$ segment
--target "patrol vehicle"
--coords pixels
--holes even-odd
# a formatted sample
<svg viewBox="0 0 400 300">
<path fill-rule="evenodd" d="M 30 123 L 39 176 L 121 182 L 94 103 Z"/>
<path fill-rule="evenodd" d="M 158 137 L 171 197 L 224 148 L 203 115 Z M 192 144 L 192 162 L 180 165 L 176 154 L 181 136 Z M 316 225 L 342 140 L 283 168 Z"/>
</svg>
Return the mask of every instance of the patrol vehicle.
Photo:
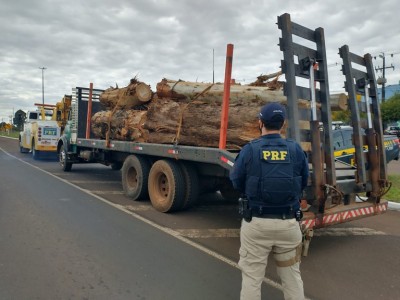
<svg viewBox="0 0 400 300">
<path fill-rule="evenodd" d="M 331 109 L 324 33 L 322 28 L 312 30 L 291 21 L 289 13 L 278 17 L 278 26 L 282 33 L 279 44 L 283 55 L 281 68 L 286 80 L 283 92 L 287 98 L 288 126 L 286 136 L 299 142 L 308 153 L 311 176 L 303 197 L 304 216 L 301 222 L 305 237 L 305 254 L 314 229 L 383 213 L 387 210 L 388 204 L 382 197 L 391 186 L 387 178 L 386 154 L 379 105 L 377 98 L 377 89 L 371 55 L 359 56 L 350 52 L 348 46 L 344 45 L 339 49 L 343 62 L 343 71 L 346 78 L 346 88 L 353 126 L 348 132 L 354 146 L 351 154 L 354 164 L 346 164 L 337 159 L 335 152 L 343 149 L 335 148 L 335 134 L 332 128 Z M 154 208 L 162 213 L 185 209 L 193 204 L 202 191 L 219 190 L 224 198 L 236 200 L 239 196 L 232 188 L 229 178 L 229 174 L 239 150 L 225 148 L 226 126 L 220 126 L 220 148 L 215 148 L 184 146 L 176 144 L 143 143 L 100 139 L 92 137 L 89 124 L 92 115 L 102 108 L 98 99 L 102 90 L 90 88 L 76 87 L 73 91 L 70 117 L 63 134 L 57 146 L 61 168 L 65 171 L 71 171 L 73 164 L 84 163 L 99 163 L 110 165 L 115 169 L 122 169 L 122 184 L 125 195 L 135 200 L 150 199 Z M 227 114 L 229 94 L 225 93 L 222 108 L 222 115 Z M 315 44 L 312 48 L 293 42 L 294 36 L 298 41 L 308 40 L 308 44 Z M 308 100 L 310 105 L 299 110 L 298 99 Z M 310 86 L 306 87 L 296 84 L 300 78 L 308 80 Z M 357 101 L 357 96 L 360 92 L 368 102 L 363 105 Z M 358 194 L 366 195 L 366 200 L 360 203 L 355 200 Z M 231 67 L 232 56 L 227 56 L 227 75 Z M 230 83 L 231 78 L 225 78 L 226 83 Z M 300 123 L 310 125 L 300 127 Z M 277 158 L 282 157 L 269 152 Z M 353 69 L 353 64 L 360 65 Z M 229 90 L 230 84 L 224 89 Z"/>
<path fill-rule="evenodd" d="M 355 165 L 354 157 L 355 149 L 352 136 L 353 134 L 353 128 L 349 126 L 339 127 L 333 131 L 334 151 L 335 158 L 338 160 L 353 166 Z M 399 138 L 394 137 L 389 135 L 384 135 L 384 143 L 386 155 L 386 159 L 387 163 L 393 160 L 399 160 L 400 152 Z M 363 149 L 365 153 L 368 151 L 368 147 L 365 145 Z"/>
</svg>

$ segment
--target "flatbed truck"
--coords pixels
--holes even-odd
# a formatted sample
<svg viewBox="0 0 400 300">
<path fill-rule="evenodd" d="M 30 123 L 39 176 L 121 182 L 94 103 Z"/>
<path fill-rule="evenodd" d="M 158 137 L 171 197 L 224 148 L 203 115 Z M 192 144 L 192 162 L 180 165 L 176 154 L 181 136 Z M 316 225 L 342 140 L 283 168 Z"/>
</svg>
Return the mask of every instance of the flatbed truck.
<svg viewBox="0 0 400 300">
<path fill-rule="evenodd" d="M 383 213 L 387 210 L 388 204 L 382 197 L 390 187 L 387 177 L 385 150 L 380 112 L 377 96 L 376 82 L 370 55 L 358 56 L 348 51 L 347 45 L 340 48 L 352 119 L 354 154 L 354 165 L 347 164 L 335 159 L 333 139 L 324 33 L 322 28 L 312 30 L 291 21 L 288 13 L 278 17 L 278 27 L 283 32 L 279 43 L 283 56 L 281 68 L 286 80 L 283 93 L 287 96 L 288 124 L 287 136 L 302 144 L 307 143 L 312 146 L 307 152 L 311 171 L 308 186 L 303 194 L 304 214 L 301 224 L 305 235 L 305 250 L 315 229 Z M 71 171 L 72 165 L 78 163 L 102 163 L 116 169 L 122 168 L 122 184 L 125 195 L 135 200 L 149 199 L 155 209 L 161 212 L 169 212 L 185 209 L 194 204 L 199 194 L 205 191 L 220 191 L 224 198 L 237 200 L 238 194 L 233 189 L 229 179 L 229 173 L 234 164 L 238 151 L 233 149 L 186 146 L 177 144 L 160 144 L 98 139 L 90 134 L 90 116 L 103 108 L 98 100 L 102 90 L 78 87 L 73 90 L 70 118 L 57 147 L 63 171 Z M 294 34 L 315 44 L 315 50 L 293 42 Z M 298 99 L 309 99 L 311 110 L 299 110 L 297 103 Z M 296 81 L 299 77 L 309 79 L 309 87 L 298 86 Z M 364 106 L 356 100 L 359 93 L 363 94 L 366 100 Z M 304 129 L 297 125 L 301 121 L 307 121 L 310 125 L 309 129 Z M 353 64 L 359 64 L 365 71 L 353 68 Z M 362 110 L 366 110 L 367 120 L 361 118 Z M 362 134 L 361 125 L 365 127 L 366 134 Z M 226 107 L 228 100 L 224 98 L 223 106 Z M 227 57 L 227 65 L 231 61 L 233 57 Z M 225 83 L 230 82 L 230 78 L 225 77 Z M 366 145 L 370 151 L 363 151 Z M 298 56 L 298 63 L 293 59 Z M 359 197 L 364 201 L 356 201 Z"/>
</svg>

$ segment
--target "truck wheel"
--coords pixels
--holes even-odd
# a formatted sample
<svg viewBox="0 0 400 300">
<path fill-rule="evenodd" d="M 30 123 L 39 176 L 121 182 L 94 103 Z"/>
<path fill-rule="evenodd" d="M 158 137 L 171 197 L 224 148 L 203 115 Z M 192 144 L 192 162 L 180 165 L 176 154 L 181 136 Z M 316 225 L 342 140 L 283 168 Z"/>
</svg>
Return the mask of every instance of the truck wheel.
<svg viewBox="0 0 400 300">
<path fill-rule="evenodd" d="M 35 149 L 35 143 L 33 139 L 32 142 L 32 156 L 34 160 L 38 160 L 39 158 L 39 153 L 40 153 L 39 151 Z"/>
<path fill-rule="evenodd" d="M 146 158 L 139 156 L 133 155 L 129 155 L 125 160 L 122 167 L 122 182 L 123 188 L 125 195 L 132 198 L 136 201 L 139 200 L 148 199 L 148 181 L 150 169 L 150 163 Z"/>
<path fill-rule="evenodd" d="M 27 149 L 22 146 L 21 137 L 20 135 L 19 137 L 19 143 L 20 153 L 25 153 L 29 152 L 29 149 Z"/>
<path fill-rule="evenodd" d="M 121 170 L 123 163 L 121 162 L 114 162 L 116 163 L 111 163 L 111 169 L 113 170 L 117 170 L 115 171 Z"/>
<path fill-rule="evenodd" d="M 71 171 L 72 165 L 72 163 L 68 161 L 67 149 L 65 148 L 63 144 L 62 144 L 60 148 L 59 155 L 59 161 L 62 168 L 64 172 L 68 172 Z"/>
<path fill-rule="evenodd" d="M 185 196 L 185 181 L 179 164 L 174 161 L 166 160 L 159 160 L 154 163 L 150 171 L 149 176 L 148 189 L 151 202 L 155 209 L 161 212 L 170 212 L 178 210 L 183 207 Z"/>
<path fill-rule="evenodd" d="M 29 151 L 30 150 L 23 147 L 20 145 L 20 153 L 28 153 Z"/>
<path fill-rule="evenodd" d="M 179 166 L 180 165 L 184 179 L 186 188 L 184 200 L 182 207 L 182 209 L 186 209 L 192 207 L 196 202 L 198 198 L 199 194 L 200 185 L 199 178 L 197 171 L 195 167 L 189 163 L 180 162 Z"/>
</svg>

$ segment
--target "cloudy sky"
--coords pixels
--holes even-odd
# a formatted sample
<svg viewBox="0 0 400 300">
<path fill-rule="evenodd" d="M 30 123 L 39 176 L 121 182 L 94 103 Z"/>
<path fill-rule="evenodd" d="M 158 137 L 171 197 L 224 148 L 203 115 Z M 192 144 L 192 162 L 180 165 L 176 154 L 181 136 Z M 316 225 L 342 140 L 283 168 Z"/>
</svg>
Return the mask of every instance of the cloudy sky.
<svg viewBox="0 0 400 300">
<path fill-rule="evenodd" d="M 387 84 L 398 84 L 400 79 L 400 25 L 397 0 L 366 1 L 354 2 L 339 0 L 312 1 L 292 0 L 280 1 L 244 0 L 205 0 L 199 1 L 167 0 L 0 0 L 0 121 L 8 121 L 11 114 L 19 109 L 27 110 L 33 108 L 33 103 L 42 101 L 42 71 L 39 67 L 45 67 L 44 76 L 45 103 L 54 104 L 65 94 L 71 94 L 71 89 L 76 86 L 88 86 L 92 81 L 95 88 L 105 89 L 112 85 L 126 86 L 132 77 L 137 76 L 155 90 L 155 86 L 162 78 L 179 79 L 189 81 L 212 82 L 213 54 L 214 49 L 215 82 L 223 82 L 227 43 L 234 43 L 233 78 L 244 85 L 254 81 L 258 75 L 272 73 L 279 70 L 282 55 L 277 44 L 281 33 L 276 24 L 278 14 L 289 13 L 293 21 L 311 29 L 324 27 L 328 61 L 330 88 L 331 92 L 343 91 L 343 85 L 338 48 L 347 43 L 351 51 L 360 55 L 370 53 L 374 56 L 384 52 L 387 66 L 393 64 L 396 70 L 386 69 Z M 376 67 L 382 66 L 382 59 L 378 58 L 374 63 Z"/>
</svg>

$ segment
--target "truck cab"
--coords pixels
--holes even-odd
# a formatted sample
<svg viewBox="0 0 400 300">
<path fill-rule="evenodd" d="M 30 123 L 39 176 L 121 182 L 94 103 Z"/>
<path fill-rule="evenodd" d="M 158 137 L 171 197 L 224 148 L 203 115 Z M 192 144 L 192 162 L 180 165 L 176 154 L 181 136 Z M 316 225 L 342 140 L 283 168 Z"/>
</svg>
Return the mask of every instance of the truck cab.
<svg viewBox="0 0 400 300">
<path fill-rule="evenodd" d="M 19 136 L 19 142 L 20 152 L 22 153 L 31 152 L 34 159 L 38 159 L 42 152 L 57 153 L 57 144 L 61 131 L 57 121 L 51 120 L 53 112 L 45 107 L 40 110 L 32 111 L 28 111 L 26 119 L 22 131 Z"/>
</svg>

